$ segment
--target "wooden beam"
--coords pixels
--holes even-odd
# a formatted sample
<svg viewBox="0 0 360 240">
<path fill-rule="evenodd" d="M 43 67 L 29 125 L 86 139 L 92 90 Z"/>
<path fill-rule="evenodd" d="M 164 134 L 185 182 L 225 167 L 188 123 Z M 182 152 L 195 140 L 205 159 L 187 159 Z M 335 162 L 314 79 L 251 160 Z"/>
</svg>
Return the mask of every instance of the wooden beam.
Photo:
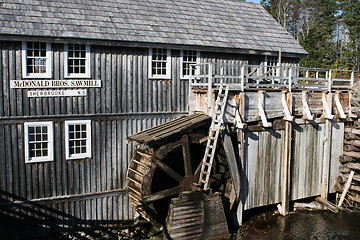
<svg viewBox="0 0 360 240">
<path fill-rule="evenodd" d="M 342 207 L 340 206 L 342 205 L 344 200 L 345 200 L 345 197 L 349 189 L 354 175 L 354 171 L 351 171 L 349 177 L 347 181 L 344 189 L 341 196 L 340 200 L 338 204 L 338 207 Z"/>
<path fill-rule="evenodd" d="M 324 114 L 325 118 L 329 119 L 333 119 L 334 117 L 334 115 L 332 115 L 332 93 L 327 93 L 329 94 L 323 93 L 322 95 L 322 99 Z"/>
<path fill-rule="evenodd" d="M 160 191 L 156 193 L 146 196 L 143 197 L 144 202 L 148 202 L 155 201 L 161 199 L 177 194 L 181 192 L 181 186 L 177 186 L 175 187 Z"/>
<path fill-rule="evenodd" d="M 322 198 L 327 199 L 329 188 L 329 183 L 330 165 L 331 149 L 332 129 L 332 124 L 330 120 L 331 119 L 327 119 L 325 125 L 325 130 L 324 128 L 325 133 L 323 145 L 324 146 L 323 153 L 323 157 L 322 161 L 323 163 L 322 174 L 321 195 Z"/>
<path fill-rule="evenodd" d="M 284 113 L 285 114 L 284 119 L 288 121 L 293 121 L 294 117 L 291 114 L 291 109 L 289 107 L 287 99 L 287 95 L 285 91 L 283 92 L 282 93 L 281 99 Z M 291 94 L 290 92 L 289 94 Z"/>
<path fill-rule="evenodd" d="M 335 103 L 336 107 L 341 119 L 346 119 L 346 114 L 344 112 L 343 108 L 341 104 L 340 97 L 340 93 L 337 91 L 335 94 Z"/>
<path fill-rule="evenodd" d="M 280 213 L 285 216 L 289 213 L 290 191 L 290 164 L 291 156 L 292 140 L 291 142 L 292 136 L 292 126 L 290 122 L 286 120 L 285 124 L 284 145 L 283 157 L 282 162 L 282 182 L 281 205 L 281 209 Z M 292 101 L 292 95 L 290 92 L 287 96 L 287 99 L 284 99 L 287 107 L 289 107 L 289 113 L 291 117 Z M 280 209 L 280 206 L 277 207 Z"/>
<path fill-rule="evenodd" d="M 184 177 L 182 176 L 174 170 L 170 168 L 167 164 L 164 163 L 159 160 L 155 161 L 154 160 L 155 165 L 162 169 L 163 171 L 173 178 L 179 182 L 182 182 L 184 179 Z"/>
<path fill-rule="evenodd" d="M 242 120 L 242 118 L 237 107 L 236 106 L 235 113 L 235 126 L 238 128 L 243 129 L 246 125 Z"/>
<path fill-rule="evenodd" d="M 312 114 L 311 113 L 309 106 L 307 102 L 307 91 L 303 91 L 302 94 L 303 111 L 303 117 L 308 120 L 314 120 L 314 118 Z"/>
<path fill-rule="evenodd" d="M 240 198 L 240 194 L 241 178 L 238 165 L 233 146 L 230 133 L 227 124 L 222 132 L 223 143 L 226 157 L 228 163 L 233 184 L 235 189 L 237 200 L 241 199 Z"/>
<path fill-rule="evenodd" d="M 265 114 L 264 105 L 264 91 L 258 91 L 258 107 L 259 115 L 260 115 L 263 127 L 271 127 L 272 125 L 271 123 L 267 121 L 266 112 Z"/>
<path fill-rule="evenodd" d="M 191 159 L 190 150 L 190 146 L 188 136 L 188 134 L 184 134 L 181 141 L 182 141 L 182 147 L 183 159 L 184 163 L 185 177 L 191 176 L 193 175 L 192 168 Z"/>
</svg>

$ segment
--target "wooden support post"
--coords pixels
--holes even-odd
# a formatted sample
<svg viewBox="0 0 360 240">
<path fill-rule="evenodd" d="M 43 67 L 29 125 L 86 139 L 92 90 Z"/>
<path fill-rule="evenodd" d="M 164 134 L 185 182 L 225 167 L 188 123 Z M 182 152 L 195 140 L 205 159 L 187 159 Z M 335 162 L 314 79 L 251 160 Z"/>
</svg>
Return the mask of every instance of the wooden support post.
<svg viewBox="0 0 360 240">
<path fill-rule="evenodd" d="M 242 225 L 243 218 L 244 202 L 246 198 L 246 192 L 243 190 L 247 188 L 246 183 L 246 177 L 244 173 L 243 174 L 244 168 L 243 169 L 244 163 L 244 132 L 244 128 L 238 128 L 237 131 L 237 147 L 239 150 L 239 159 L 237 159 L 237 164 L 240 175 L 240 192 L 239 201 L 237 202 L 236 215 L 236 221 L 240 227 L 240 225 Z M 239 106 L 238 110 L 241 117 L 245 115 L 245 92 L 241 92 L 239 95 Z"/>
<path fill-rule="evenodd" d="M 324 128 L 325 134 L 323 144 L 324 148 L 323 149 L 323 160 L 322 177 L 321 196 L 322 198 L 327 199 L 328 195 L 329 187 L 329 183 L 330 163 L 331 151 L 331 147 L 332 129 L 331 118 L 327 118 L 326 121 L 325 126 L 325 130 Z M 324 115 L 329 117 L 334 115 L 331 114 L 332 99 L 332 96 L 330 92 L 327 97 L 326 106 L 329 112 L 326 114 Z M 324 97 L 325 95 L 323 93 L 323 105 L 324 103 Z"/>
<path fill-rule="evenodd" d="M 292 110 L 290 108 L 289 110 L 288 102 L 286 98 L 286 92 L 284 91 L 283 90 L 282 95 L 281 99 L 284 113 L 285 114 L 284 119 L 287 121 L 293 121 L 294 117 L 292 116 L 290 111 Z"/>
<path fill-rule="evenodd" d="M 329 73 L 328 85 L 328 89 L 329 95 L 331 93 L 332 85 L 332 70 L 330 70 Z"/>
<path fill-rule="evenodd" d="M 245 93 L 243 92 L 242 91 L 239 95 L 240 99 L 239 100 L 239 106 L 235 101 L 235 99 L 233 99 L 235 108 L 235 124 L 236 128 L 238 128 L 243 129 L 246 125 L 246 123 L 244 123 L 244 114 L 240 113 L 243 112 L 245 112 L 240 110 L 245 108 Z"/>
<path fill-rule="evenodd" d="M 237 212 L 236 213 L 237 221 L 239 225 L 242 225 L 243 218 L 243 214 L 246 196 L 245 188 L 246 189 L 247 188 L 245 179 L 246 177 L 244 173 L 244 154 L 245 136 L 244 131 L 243 129 L 239 129 L 237 130 L 238 134 L 238 139 L 239 159 L 238 165 L 239 168 L 241 179 L 240 200 L 238 204 Z M 244 113 L 241 108 L 240 109 L 240 113 Z"/>
<path fill-rule="evenodd" d="M 240 197 L 240 192 L 241 182 L 240 173 L 232 142 L 230 132 L 227 125 L 226 125 L 224 130 L 221 132 L 223 140 L 224 149 L 227 160 L 229 167 L 232 180 L 235 189 L 237 201 L 239 201 Z"/>
<path fill-rule="evenodd" d="M 335 94 L 335 100 L 336 108 L 338 112 L 341 119 L 346 119 L 346 116 L 342 107 L 340 99 L 340 93 L 337 91 Z"/>
<path fill-rule="evenodd" d="M 324 115 L 326 119 L 332 119 L 335 117 L 332 114 L 332 93 L 329 92 L 328 94 L 324 93 L 322 95 L 322 101 L 323 105 Z"/>
<path fill-rule="evenodd" d="M 280 213 L 285 216 L 289 213 L 290 190 L 290 167 L 292 140 L 292 126 L 290 122 L 286 120 L 285 125 L 284 144 L 284 148 L 282 162 L 282 184 L 281 203 L 278 207 Z M 288 93 L 287 96 L 286 103 L 291 115 L 292 103 L 292 93 Z"/>
<path fill-rule="evenodd" d="M 246 125 L 243 121 L 238 108 L 236 106 L 235 113 L 235 126 L 238 128 L 243 129 Z"/>
<path fill-rule="evenodd" d="M 245 64 L 243 64 L 241 68 L 241 91 L 244 92 L 245 84 Z"/>
<path fill-rule="evenodd" d="M 263 126 L 264 127 L 271 127 L 272 125 L 271 123 L 267 121 L 267 119 L 264 108 L 264 92 L 262 91 L 258 91 L 258 107 L 259 115 L 260 115 Z"/>
<path fill-rule="evenodd" d="M 208 114 L 212 115 L 212 111 L 211 111 L 213 103 L 212 92 L 212 84 L 213 73 L 212 68 L 213 66 L 210 62 L 208 65 L 208 93 L 207 100 L 207 114 Z"/>
<path fill-rule="evenodd" d="M 312 120 L 314 119 L 312 115 L 309 107 L 307 101 L 307 91 L 303 91 L 302 94 L 303 111 L 303 116 L 305 119 Z"/>
<path fill-rule="evenodd" d="M 349 177 L 347 181 L 344 189 L 341 196 L 340 200 L 338 204 L 338 207 L 342 207 L 340 206 L 342 205 L 348 190 L 349 190 L 352 180 L 354 176 L 354 171 L 351 171 Z"/>
</svg>

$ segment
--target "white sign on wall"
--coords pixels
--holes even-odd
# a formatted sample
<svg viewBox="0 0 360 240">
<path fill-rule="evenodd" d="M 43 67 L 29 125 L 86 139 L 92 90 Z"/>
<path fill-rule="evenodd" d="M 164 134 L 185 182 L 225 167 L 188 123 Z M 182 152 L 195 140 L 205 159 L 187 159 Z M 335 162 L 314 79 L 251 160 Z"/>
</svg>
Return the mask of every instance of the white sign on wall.
<svg viewBox="0 0 360 240">
<path fill-rule="evenodd" d="M 10 88 L 86 88 L 101 87 L 101 80 L 10 80 Z"/>
<path fill-rule="evenodd" d="M 82 89 L 80 90 L 53 90 L 35 91 L 28 91 L 28 97 L 60 97 L 77 96 L 85 96 L 87 95 L 87 91 L 86 89 Z"/>
</svg>

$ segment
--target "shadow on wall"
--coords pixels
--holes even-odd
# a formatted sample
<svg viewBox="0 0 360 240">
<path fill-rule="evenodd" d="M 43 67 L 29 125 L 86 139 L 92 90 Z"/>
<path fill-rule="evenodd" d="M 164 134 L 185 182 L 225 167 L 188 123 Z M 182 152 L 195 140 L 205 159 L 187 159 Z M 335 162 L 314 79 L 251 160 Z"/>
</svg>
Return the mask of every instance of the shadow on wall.
<svg viewBox="0 0 360 240">
<path fill-rule="evenodd" d="M 96 229 L 103 227 L 107 227 L 118 226 L 126 223 L 123 221 L 90 220 L 81 219 L 65 212 L 66 211 L 70 211 L 74 209 L 74 202 L 65 203 L 69 206 L 65 211 L 61 211 L 54 209 L 58 204 L 50 202 L 48 206 L 31 201 L 9 193 L 4 191 L 0 190 L 0 233 L 1 239 L 22 239 L 61 238 L 61 236 L 65 237 L 67 233 L 72 232 L 72 236 L 76 238 L 76 231 L 81 229 L 86 231 L 88 235 L 96 237 L 97 233 Z"/>
</svg>

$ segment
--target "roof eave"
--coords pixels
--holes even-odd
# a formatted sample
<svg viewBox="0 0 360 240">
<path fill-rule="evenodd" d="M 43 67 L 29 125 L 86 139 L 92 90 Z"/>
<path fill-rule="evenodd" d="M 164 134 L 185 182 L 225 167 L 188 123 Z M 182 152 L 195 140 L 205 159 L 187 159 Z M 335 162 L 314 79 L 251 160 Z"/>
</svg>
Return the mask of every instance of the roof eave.
<svg viewBox="0 0 360 240">
<path fill-rule="evenodd" d="M 2 41 L 44 41 L 52 43 L 80 43 L 92 45 L 115 46 L 126 47 L 149 48 L 156 48 L 154 47 L 167 48 L 177 50 L 191 49 L 192 50 L 212 52 L 233 53 L 239 54 L 262 55 L 275 56 L 279 56 L 279 51 L 268 51 L 252 49 L 246 49 L 226 47 L 210 46 L 193 45 L 179 44 L 148 42 L 142 42 L 115 40 L 92 39 L 65 37 L 41 36 L 2 34 L 0 34 Z M 290 52 L 282 51 L 281 53 L 282 57 L 299 58 L 304 58 L 308 55 L 304 49 L 304 52 Z"/>
</svg>

